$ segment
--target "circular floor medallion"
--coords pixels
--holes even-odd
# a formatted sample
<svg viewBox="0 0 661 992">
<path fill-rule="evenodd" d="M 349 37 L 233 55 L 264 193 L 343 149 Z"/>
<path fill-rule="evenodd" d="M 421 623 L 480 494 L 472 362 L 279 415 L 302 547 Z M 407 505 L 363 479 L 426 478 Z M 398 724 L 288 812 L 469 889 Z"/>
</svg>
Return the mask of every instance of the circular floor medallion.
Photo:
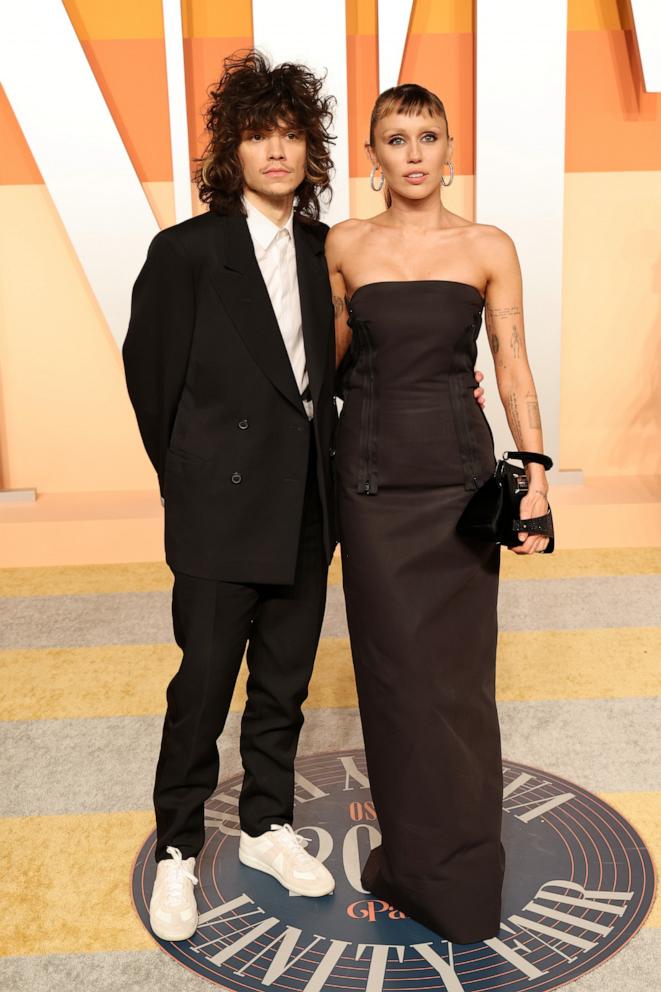
<svg viewBox="0 0 661 992">
<path fill-rule="evenodd" d="M 237 803 L 241 776 L 221 783 L 206 809 L 206 842 L 197 862 L 200 926 L 191 941 L 159 944 L 181 964 L 232 992 L 253 990 L 389 992 L 542 992 L 573 981 L 617 952 L 640 929 L 654 898 L 654 873 L 650 855 L 636 831 L 617 811 L 581 787 L 543 771 L 515 763 L 504 763 L 503 837 L 507 858 L 501 931 L 496 939 L 469 945 L 453 945 L 360 889 L 360 867 L 380 836 L 369 789 L 363 750 L 302 756 L 297 762 L 296 829 L 310 840 L 307 850 L 321 858 L 337 879 L 335 893 L 317 900 L 290 895 L 273 878 L 239 864 Z M 155 872 L 153 833 L 138 852 L 133 871 L 133 897 L 140 917 L 149 929 L 148 904 Z"/>
</svg>

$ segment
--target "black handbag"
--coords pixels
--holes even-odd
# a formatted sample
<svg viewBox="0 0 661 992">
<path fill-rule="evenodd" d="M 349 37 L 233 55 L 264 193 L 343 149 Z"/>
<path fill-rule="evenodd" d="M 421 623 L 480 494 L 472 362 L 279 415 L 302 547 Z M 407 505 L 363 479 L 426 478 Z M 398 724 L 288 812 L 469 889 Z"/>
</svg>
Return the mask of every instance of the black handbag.
<svg viewBox="0 0 661 992">
<path fill-rule="evenodd" d="M 511 548 L 521 544 L 518 538 L 518 532 L 548 536 L 550 540 L 542 553 L 551 553 L 554 549 L 554 537 L 553 520 L 550 505 L 545 515 L 522 520 L 519 515 L 521 499 L 528 491 L 528 479 L 525 471 L 510 463 L 507 459 L 514 458 L 522 461 L 542 464 L 545 469 L 550 469 L 553 463 L 550 457 L 540 453 L 525 451 L 505 451 L 498 461 L 493 474 L 477 491 L 465 507 L 456 525 L 457 532 L 463 536 L 499 543 Z"/>
</svg>

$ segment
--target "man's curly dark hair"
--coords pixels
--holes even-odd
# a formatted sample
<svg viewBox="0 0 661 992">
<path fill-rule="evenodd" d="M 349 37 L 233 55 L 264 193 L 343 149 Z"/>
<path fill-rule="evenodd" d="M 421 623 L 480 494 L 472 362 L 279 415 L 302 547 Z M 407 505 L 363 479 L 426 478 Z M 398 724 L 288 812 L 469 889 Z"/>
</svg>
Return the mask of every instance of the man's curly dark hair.
<svg viewBox="0 0 661 992">
<path fill-rule="evenodd" d="M 328 146 L 336 139 L 327 131 L 332 119 L 333 97 L 320 95 L 325 78 L 318 78 L 306 65 L 283 63 L 273 67 L 262 53 L 252 48 L 243 54 L 239 51 L 224 59 L 223 73 L 216 87 L 209 90 L 210 101 L 205 113 L 205 125 L 210 137 L 203 155 L 198 159 L 195 179 L 200 198 L 215 213 L 245 214 L 242 202 L 243 172 L 237 149 L 244 131 L 250 129 L 261 130 L 274 128 L 280 122 L 305 131 L 307 148 L 305 177 L 295 192 L 295 210 L 302 220 L 318 221 L 320 212 L 319 197 L 326 192 L 331 197 L 330 176 L 333 165 Z"/>
</svg>

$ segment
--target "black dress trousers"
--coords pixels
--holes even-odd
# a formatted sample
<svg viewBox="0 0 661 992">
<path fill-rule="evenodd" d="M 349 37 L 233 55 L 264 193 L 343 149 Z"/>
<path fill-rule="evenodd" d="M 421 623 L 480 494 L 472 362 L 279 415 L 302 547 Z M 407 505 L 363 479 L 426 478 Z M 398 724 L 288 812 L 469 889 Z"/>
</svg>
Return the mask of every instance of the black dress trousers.
<svg viewBox="0 0 661 992">
<path fill-rule="evenodd" d="M 241 828 L 253 837 L 269 829 L 271 824 L 293 822 L 294 762 L 303 716 L 301 708 L 306 698 L 325 610 L 327 569 L 322 530 L 322 513 L 316 474 L 316 447 L 310 422 L 310 453 L 294 585 L 247 584 L 203 579 L 175 571 L 172 606 L 175 639 L 183 653 L 182 664 L 167 689 L 167 706 L 154 789 L 157 830 L 156 861 L 165 858 L 167 845 L 178 847 L 184 858 L 197 855 L 204 844 L 204 804 L 217 787 L 219 768 L 217 740 L 223 730 L 246 644 L 248 665 L 247 702 L 242 720 L 240 747 L 245 776 L 238 806 Z"/>
</svg>

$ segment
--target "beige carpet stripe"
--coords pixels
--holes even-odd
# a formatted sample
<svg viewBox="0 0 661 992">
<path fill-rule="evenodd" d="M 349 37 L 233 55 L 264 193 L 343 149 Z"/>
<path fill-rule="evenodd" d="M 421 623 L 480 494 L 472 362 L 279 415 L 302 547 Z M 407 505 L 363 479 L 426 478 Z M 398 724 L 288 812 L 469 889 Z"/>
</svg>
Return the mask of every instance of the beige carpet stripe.
<svg viewBox="0 0 661 992">
<path fill-rule="evenodd" d="M 90 648 L 55 648 L 0 651 L 0 719 L 6 721 L 156 715 L 163 713 L 166 686 L 178 667 L 180 652 L 175 644 L 113 645 Z M 497 693 L 499 701 L 522 701 L 564 699 L 608 699 L 655 696 L 661 692 L 661 628 L 612 628 L 591 630 L 500 632 L 497 665 Z M 306 707 L 312 709 L 356 707 L 357 703 L 349 643 L 347 638 L 326 638 L 321 640 Z M 232 702 L 232 711 L 242 710 L 245 700 L 246 667 L 244 662 Z"/>
<path fill-rule="evenodd" d="M 0 652 L 0 721 L 160 715 L 164 712 L 166 686 L 177 669 L 181 653 L 175 644 L 113 645 L 95 648 L 69 648 L 31 649 Z M 353 707 L 357 706 L 353 670 L 347 639 L 325 639 L 320 642 L 307 707 L 316 709 Z M 231 711 L 242 711 L 245 703 L 247 671 L 244 659 L 233 697 Z"/>
<path fill-rule="evenodd" d="M 155 945 L 132 908 L 130 896 L 130 874 L 133 860 L 147 834 L 153 829 L 153 813 L 139 811 L 122 813 L 0 819 L 0 844 L 4 854 L 3 899 L 13 912 L 4 914 L 0 950 L 2 956 L 65 954 L 100 951 L 149 949 Z M 657 864 L 661 855 L 661 792 L 648 793 L 602 793 L 602 798 L 621 812 L 640 832 Z M 646 923 L 648 927 L 661 927 L 661 905 L 658 899 Z"/>
<path fill-rule="evenodd" d="M 500 633 L 497 660 L 497 698 L 502 701 L 520 701 L 570 699 L 613 699 L 631 697 L 653 697 L 661 693 L 661 628 L 624 628 L 507 632 Z"/>
<path fill-rule="evenodd" d="M 154 943 L 133 908 L 130 893 L 130 877 L 133 860 L 145 838 L 155 825 L 152 811 L 0 819 L 0 846 L 3 852 L 2 886 L 8 890 L 3 897 L 5 907 L 0 939 L 0 956 L 10 956 L 77 953 L 104 950 L 137 950 L 153 948 Z"/>
<path fill-rule="evenodd" d="M 172 588 L 172 574 L 165 562 L 119 564 L 51 566 L 0 569 L 0 597 L 100 594 L 131 591 L 140 592 L 162 591 Z"/>
<path fill-rule="evenodd" d="M 165 562 L 72 566 L 58 566 L 0 569 L 0 597 L 59 595 L 73 595 L 124 592 L 161 591 L 171 588 L 173 578 Z M 559 549 L 550 555 L 535 555 L 522 559 L 507 551 L 503 551 L 501 575 L 504 579 L 517 578 L 556 578 L 609 575 L 661 574 L 661 548 L 634 548 L 574 549 Z M 341 580 L 341 561 L 336 555 L 331 565 L 329 580 L 331 584 L 339 584 Z"/>
</svg>

